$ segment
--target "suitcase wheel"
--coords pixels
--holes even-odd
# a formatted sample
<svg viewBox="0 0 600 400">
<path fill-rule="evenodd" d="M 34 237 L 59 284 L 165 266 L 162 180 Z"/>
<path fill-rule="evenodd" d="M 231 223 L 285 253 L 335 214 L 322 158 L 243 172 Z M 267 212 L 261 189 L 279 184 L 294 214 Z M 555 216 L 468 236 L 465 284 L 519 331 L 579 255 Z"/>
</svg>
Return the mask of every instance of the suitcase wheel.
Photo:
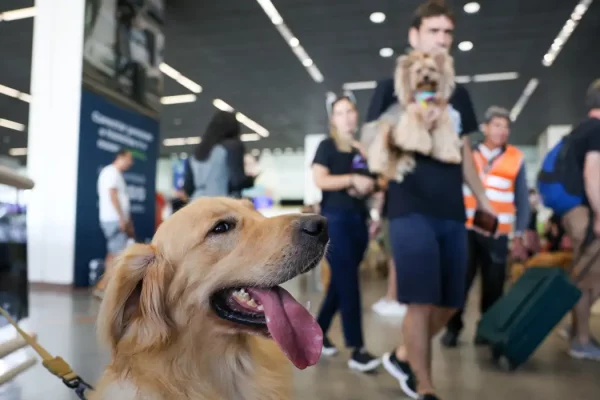
<svg viewBox="0 0 600 400">
<path fill-rule="evenodd" d="M 506 357 L 503 353 L 501 349 L 497 347 L 492 347 L 492 354 L 493 362 L 499 367 L 509 372 L 515 371 L 519 367 Z"/>
</svg>

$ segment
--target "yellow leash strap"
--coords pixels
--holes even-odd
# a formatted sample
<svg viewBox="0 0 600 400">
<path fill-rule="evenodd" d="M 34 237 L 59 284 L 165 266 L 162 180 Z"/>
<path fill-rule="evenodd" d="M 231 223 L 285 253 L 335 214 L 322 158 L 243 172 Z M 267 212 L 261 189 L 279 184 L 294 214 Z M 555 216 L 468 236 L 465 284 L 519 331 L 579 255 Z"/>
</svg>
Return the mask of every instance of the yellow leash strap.
<svg viewBox="0 0 600 400">
<path fill-rule="evenodd" d="M 44 367 L 51 373 L 61 379 L 66 386 L 75 391 L 80 399 L 85 400 L 85 392 L 88 390 L 93 390 L 93 388 L 79 377 L 65 360 L 60 357 L 54 357 L 32 337 L 20 328 L 16 322 L 12 318 L 1 306 L 0 308 L 0 312 L 17 331 L 29 346 L 34 349 L 37 354 L 42 358 Z"/>
</svg>

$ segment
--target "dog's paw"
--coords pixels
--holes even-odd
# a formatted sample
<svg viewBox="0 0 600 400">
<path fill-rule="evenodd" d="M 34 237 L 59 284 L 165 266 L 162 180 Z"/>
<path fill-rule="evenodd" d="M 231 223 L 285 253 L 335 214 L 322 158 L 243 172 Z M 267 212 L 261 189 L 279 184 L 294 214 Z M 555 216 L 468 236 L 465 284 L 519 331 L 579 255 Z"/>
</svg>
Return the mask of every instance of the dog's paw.
<svg viewBox="0 0 600 400">
<path fill-rule="evenodd" d="M 455 164 L 460 164 L 462 161 L 462 154 L 460 148 L 455 146 L 445 146 L 437 148 L 433 153 L 432 156 L 439 161 L 446 163 Z"/>
</svg>

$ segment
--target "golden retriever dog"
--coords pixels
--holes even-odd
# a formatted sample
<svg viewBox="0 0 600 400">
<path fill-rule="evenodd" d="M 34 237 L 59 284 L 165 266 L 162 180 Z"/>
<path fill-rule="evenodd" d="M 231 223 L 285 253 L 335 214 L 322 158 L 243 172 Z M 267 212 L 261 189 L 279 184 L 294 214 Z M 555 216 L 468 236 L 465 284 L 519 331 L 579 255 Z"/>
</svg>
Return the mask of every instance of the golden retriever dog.
<svg viewBox="0 0 600 400">
<path fill-rule="evenodd" d="M 315 215 L 288 215 L 272 218 L 262 217 L 248 201 L 223 198 L 202 198 L 176 212 L 159 227 L 151 243 L 132 245 L 124 252 L 112 274 L 98 317 L 98 335 L 111 349 L 112 357 L 91 400 L 278 400 L 291 398 L 291 363 L 300 370 L 316 364 L 321 356 L 323 333 L 312 315 L 279 285 L 318 266 L 329 242 L 326 219 Z"/>
<path fill-rule="evenodd" d="M 452 121 L 448 102 L 454 88 L 454 70 L 452 57 L 442 52 L 432 54 L 414 51 L 398 58 L 395 73 L 395 89 L 400 106 L 399 117 L 395 124 L 384 123 L 380 124 L 380 131 L 373 141 L 369 159 L 369 164 L 375 163 L 374 168 L 386 173 L 388 178 L 402 181 L 405 175 L 415 168 L 414 153 L 431 156 L 439 161 L 458 164 L 462 161 L 461 143 Z M 384 161 L 376 161 L 378 157 Z"/>
</svg>

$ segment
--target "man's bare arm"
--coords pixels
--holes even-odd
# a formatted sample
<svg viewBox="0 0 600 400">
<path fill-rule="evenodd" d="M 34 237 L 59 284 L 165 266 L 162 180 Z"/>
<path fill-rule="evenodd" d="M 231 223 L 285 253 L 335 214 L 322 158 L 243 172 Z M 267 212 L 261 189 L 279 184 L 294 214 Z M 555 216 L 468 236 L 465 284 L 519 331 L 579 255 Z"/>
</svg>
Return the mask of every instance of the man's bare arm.
<svg viewBox="0 0 600 400">
<path fill-rule="evenodd" d="M 600 215 L 600 152 L 594 151 L 586 153 L 584 167 L 584 180 L 586 195 L 592 209 L 596 215 Z"/>
<path fill-rule="evenodd" d="M 127 222 L 127 219 L 124 214 L 121 208 L 118 197 L 118 192 L 116 188 L 111 188 L 110 191 L 110 195 L 111 201 L 119 217 L 120 222 Z"/>
<path fill-rule="evenodd" d="M 469 138 L 466 135 L 463 139 L 463 176 L 464 180 L 468 185 L 477 201 L 479 208 L 490 213 L 495 214 L 495 213 L 486 195 L 484 186 L 476 169 L 474 164 L 471 146 Z"/>
</svg>

